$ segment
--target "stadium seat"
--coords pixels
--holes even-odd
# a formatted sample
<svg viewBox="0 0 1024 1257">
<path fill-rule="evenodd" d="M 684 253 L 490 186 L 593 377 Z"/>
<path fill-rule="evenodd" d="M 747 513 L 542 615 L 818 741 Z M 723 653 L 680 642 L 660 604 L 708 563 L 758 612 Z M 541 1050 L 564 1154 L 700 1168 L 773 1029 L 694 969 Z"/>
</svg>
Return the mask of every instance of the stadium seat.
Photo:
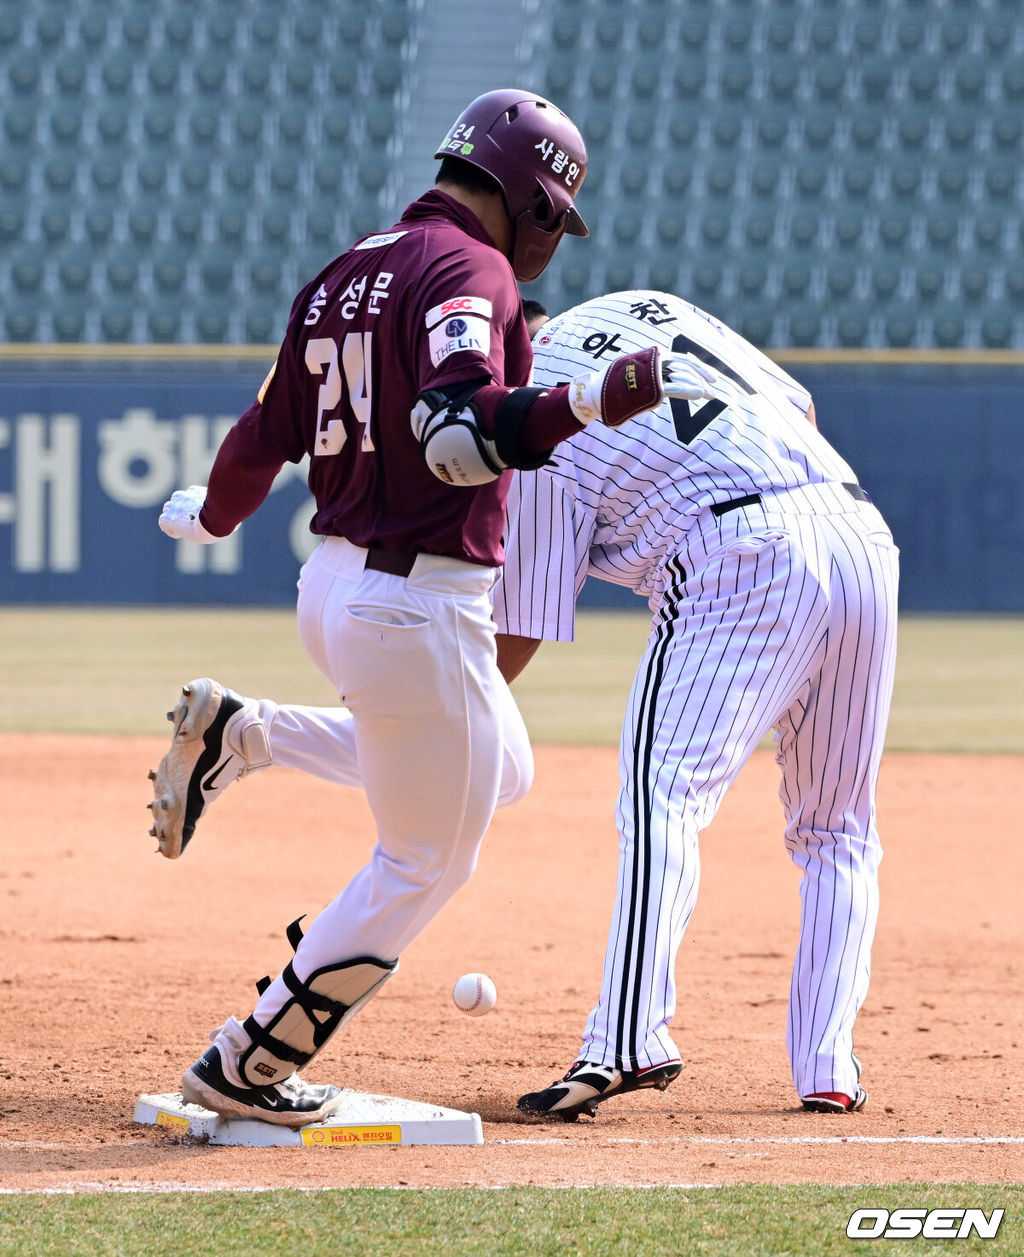
<svg viewBox="0 0 1024 1257">
<path fill-rule="evenodd" d="M 630 212 L 617 214 L 613 223 L 613 236 L 616 243 L 629 249 L 635 249 L 642 226 L 642 220 L 639 214 Z"/>
<path fill-rule="evenodd" d="M 37 246 L 32 246 L 23 249 L 15 254 L 11 261 L 9 274 L 11 283 L 15 291 L 25 296 L 35 296 L 42 292 L 45 273 L 45 252 Z"/>
<path fill-rule="evenodd" d="M 42 171 L 44 184 L 47 190 L 52 193 L 68 193 L 75 183 L 77 168 L 73 157 L 67 154 L 57 154 L 46 161 Z"/>
<path fill-rule="evenodd" d="M 911 107 L 902 107 L 897 118 L 897 137 L 901 148 L 905 150 L 916 150 L 922 148 L 927 142 L 930 129 L 930 116 L 928 112 Z"/>
<path fill-rule="evenodd" d="M 184 288 L 187 277 L 186 258 L 182 251 L 171 248 L 167 248 L 155 257 L 152 269 L 152 278 L 154 286 L 158 293 L 169 295 L 180 293 Z"/>
<path fill-rule="evenodd" d="M 893 194 L 898 200 L 916 201 L 920 192 L 922 180 L 920 168 L 906 160 L 894 165 L 890 173 L 890 187 Z"/>
<path fill-rule="evenodd" d="M 180 244 L 187 245 L 195 244 L 199 240 L 202 224 L 201 214 L 195 209 L 188 205 L 181 205 L 171 214 L 171 227 L 174 240 Z"/>
<path fill-rule="evenodd" d="M 1000 249 L 1002 240 L 1005 220 L 1004 216 L 983 210 L 976 219 L 974 229 L 974 239 L 981 249 L 996 251 Z"/>
<path fill-rule="evenodd" d="M 242 246 L 245 242 L 247 231 L 247 216 L 244 208 L 238 204 L 225 204 L 216 213 L 216 226 L 217 238 L 221 243 L 233 246 Z"/>
<path fill-rule="evenodd" d="M 927 259 L 918 262 L 915 268 L 914 280 L 917 293 L 927 301 L 931 301 L 941 294 L 945 286 L 945 273 L 943 265 L 935 259 Z"/>
<path fill-rule="evenodd" d="M 847 65 L 844 59 L 837 56 L 826 56 L 819 59 L 813 70 L 813 79 L 815 95 L 818 100 L 832 102 L 841 98 L 847 81 Z"/>
<path fill-rule="evenodd" d="M 143 128 L 148 148 L 162 148 L 173 142 L 177 123 L 177 111 L 172 105 L 154 104 L 146 109 L 143 119 Z"/>
<path fill-rule="evenodd" d="M 1019 308 L 1006 303 L 988 306 L 982 315 L 980 327 L 980 336 L 983 347 L 991 349 L 999 349 L 1011 347 L 1014 343 L 1015 324 L 1020 322 Z"/>
<path fill-rule="evenodd" d="M 985 166 L 984 185 L 987 195 L 992 199 L 1001 201 L 1012 197 L 1018 183 L 1019 163 L 991 162 Z"/>
<path fill-rule="evenodd" d="M 777 101 L 790 101 L 795 95 L 799 80 L 798 72 L 791 59 L 773 62 L 769 67 L 767 85 L 767 94 L 770 99 Z"/>
<path fill-rule="evenodd" d="M 82 340 L 86 329 L 86 311 L 80 305 L 71 305 L 64 302 L 55 310 L 52 319 L 54 336 L 57 341 L 63 343 L 73 343 Z"/>
<path fill-rule="evenodd" d="M 910 52 L 921 48 L 925 40 L 926 30 L 924 21 L 916 16 L 907 16 L 899 22 L 896 33 L 896 37 L 899 48 L 902 53 Z"/>
<path fill-rule="evenodd" d="M 899 289 L 900 281 L 900 269 L 898 265 L 883 260 L 875 263 L 871 272 L 871 286 L 874 296 L 884 301 L 894 297 Z"/>
<path fill-rule="evenodd" d="M 60 104 L 49 116 L 49 130 L 52 138 L 59 147 L 77 147 L 81 135 L 82 125 L 82 111 L 80 107 Z"/>
<path fill-rule="evenodd" d="M 836 318 L 836 336 L 839 347 L 861 347 L 865 345 L 868 336 L 869 326 L 867 315 L 862 307 L 852 306 L 840 311 Z"/>
<path fill-rule="evenodd" d="M 809 347 L 817 344 L 821 333 L 821 313 L 815 306 L 808 304 L 794 309 L 789 318 L 789 343 L 796 347 Z"/>
<path fill-rule="evenodd" d="M 907 84 L 910 95 L 914 100 L 925 102 L 933 100 L 938 90 L 939 82 L 939 72 L 932 58 L 924 58 L 916 61 L 910 66 L 907 77 Z"/>
<path fill-rule="evenodd" d="M 8 70 L 8 81 L 15 94 L 26 96 L 34 96 L 38 88 L 40 77 L 40 72 L 38 64 L 32 56 L 14 59 Z"/>
<path fill-rule="evenodd" d="M 46 206 L 40 215 L 39 220 L 41 235 L 49 244 L 57 246 L 65 244 L 69 237 L 71 219 L 70 206 L 66 203 L 51 201 Z"/>
<path fill-rule="evenodd" d="M 789 233 L 790 242 L 798 249 L 808 249 L 816 243 L 822 224 L 820 212 L 801 211 L 794 212 L 790 220 Z"/>
<path fill-rule="evenodd" d="M 992 286 L 992 269 L 989 264 L 976 258 L 969 258 L 957 267 L 957 279 L 959 292 L 966 302 L 975 303 L 986 299 Z"/>
<path fill-rule="evenodd" d="M 859 150 L 874 153 L 879 149 L 883 128 L 884 115 L 879 109 L 873 109 L 865 105 L 856 109 L 850 127 L 849 134 L 852 145 Z"/>
<path fill-rule="evenodd" d="M 49 8 L 39 12 L 35 20 L 35 39 L 40 48 L 51 49 L 61 44 L 65 37 L 65 14 L 61 9 Z"/>
<path fill-rule="evenodd" d="M 121 246 L 108 262 L 106 268 L 106 286 L 112 292 L 121 295 L 132 295 L 137 292 L 139 284 L 139 262 L 136 254 Z"/>
<path fill-rule="evenodd" d="M 222 53 L 232 50 L 236 43 L 239 28 L 236 18 L 229 10 L 219 12 L 215 6 L 208 13 L 204 20 L 204 27 L 206 39 L 210 47 L 218 50 Z"/>
<path fill-rule="evenodd" d="M 269 343 L 276 340 L 283 334 L 287 313 L 279 320 L 275 319 L 267 310 L 259 309 L 251 309 L 246 313 L 244 332 L 246 343 L 255 344 Z"/>
<path fill-rule="evenodd" d="M 65 99 L 80 96 L 85 85 L 87 69 L 87 63 L 85 57 L 75 54 L 61 58 L 54 67 L 54 81 L 60 96 Z"/>
<path fill-rule="evenodd" d="M 745 52 L 749 47 L 752 36 L 752 24 L 746 15 L 737 15 L 726 20 L 723 25 L 721 33 L 723 46 L 734 53 Z"/>
<path fill-rule="evenodd" d="M 966 164 L 953 164 L 945 160 L 938 170 L 936 176 L 936 189 L 944 201 L 958 201 L 963 199 L 967 194 L 969 183 L 969 170 Z"/>
<path fill-rule="evenodd" d="M 762 107 L 759 114 L 757 126 L 757 136 L 761 146 L 767 149 L 777 149 L 782 147 L 786 140 L 789 128 L 790 116 L 788 112 L 781 112 L 777 109 L 769 109 Z"/>
<path fill-rule="evenodd" d="M 156 343 L 172 343 L 177 341 L 181 333 L 182 327 L 182 316 L 180 308 L 174 305 L 158 304 L 147 311 L 147 326 L 149 337 Z"/>
<path fill-rule="evenodd" d="M 938 211 L 929 218 L 927 222 L 926 231 L 929 243 L 934 247 L 941 250 L 947 250 L 955 244 L 958 232 L 958 224 L 953 212 L 949 211 Z"/>
<path fill-rule="evenodd" d="M 729 197 L 734 189 L 736 173 L 735 163 L 727 161 L 718 161 L 711 165 L 705 173 L 705 187 L 709 196 L 716 199 Z"/>
<path fill-rule="evenodd" d="M 700 224 L 700 237 L 706 246 L 719 247 L 725 242 L 729 235 L 731 223 L 727 212 L 709 212 L 702 216 Z"/>
<path fill-rule="evenodd" d="M 775 233 L 775 219 L 771 213 L 753 213 L 747 220 L 744 231 L 747 243 L 755 248 L 761 248 L 770 243 Z"/>
<path fill-rule="evenodd" d="M 255 175 L 253 163 L 243 160 L 230 160 L 221 169 L 224 186 L 230 196 L 244 197 L 253 187 Z"/>
<path fill-rule="evenodd" d="M 965 102 L 975 102 L 981 99 L 985 91 L 988 76 L 984 62 L 979 58 L 971 56 L 963 59 L 956 67 L 954 78 L 955 93 L 958 99 Z"/>
<path fill-rule="evenodd" d="M 153 158 L 144 158 L 135 169 L 135 182 L 145 195 L 160 193 L 166 185 L 167 166 L 166 162 Z"/>
<path fill-rule="evenodd" d="M 780 282 L 783 295 L 787 298 L 801 297 L 805 296 L 811 284 L 812 278 L 811 267 L 804 261 L 789 261 L 783 266 L 780 278 Z"/>
<path fill-rule="evenodd" d="M 830 263 L 826 278 L 826 286 L 829 296 L 835 299 L 843 299 L 849 297 L 853 293 L 856 283 L 856 270 L 851 264 L 840 260 Z"/>
<path fill-rule="evenodd" d="M 914 307 L 902 304 L 895 306 L 886 313 L 884 326 L 887 347 L 904 348 L 913 345 L 916 337 L 918 325 L 917 313 Z"/>
<path fill-rule="evenodd" d="M 780 172 L 779 162 L 760 162 L 750 170 L 749 183 L 750 194 L 759 199 L 774 197 L 778 188 Z"/>
<path fill-rule="evenodd" d="M 735 148 L 743 135 L 744 120 L 747 111 L 737 112 L 719 106 L 712 120 L 710 129 L 712 142 L 718 151 L 722 151 Z"/>
<path fill-rule="evenodd" d="M 835 120 L 831 113 L 823 112 L 816 112 L 805 119 L 803 134 L 806 145 L 809 149 L 816 150 L 829 149 L 833 142 L 835 135 Z"/>
<path fill-rule="evenodd" d="M 1022 122 L 1018 111 L 1001 111 L 992 119 L 991 130 L 992 143 L 997 149 L 1015 151 L 1019 149 L 1022 133 Z"/>
<path fill-rule="evenodd" d="M 179 10 L 169 13 L 164 22 L 164 36 L 168 44 L 180 53 L 188 51 L 193 45 L 194 26 L 191 15 Z"/>
<path fill-rule="evenodd" d="M 125 343 L 131 341 L 134 311 L 134 306 L 130 304 L 116 304 L 105 306 L 100 313 L 100 330 L 104 340 L 109 343 Z"/>
<path fill-rule="evenodd" d="M 90 177 L 91 186 L 101 195 L 118 191 L 122 186 L 123 168 L 121 162 L 114 156 L 100 156 L 91 164 Z"/>
<path fill-rule="evenodd" d="M 127 138 L 129 120 L 128 111 L 119 104 L 104 106 L 96 115 L 96 127 L 97 133 L 102 142 L 109 145 L 123 146 Z"/>
<path fill-rule="evenodd" d="M 815 161 L 805 158 L 796 170 L 794 183 L 796 196 L 802 199 L 816 199 L 821 195 L 826 186 L 828 174 L 828 168 L 824 161 Z"/>
<path fill-rule="evenodd" d="M 101 73 L 102 80 L 105 91 L 112 96 L 124 96 L 133 83 L 135 60 L 121 50 L 116 50 L 104 64 Z"/>
<path fill-rule="evenodd" d="M 275 295 L 280 291 L 282 278 L 280 265 L 273 259 L 259 256 L 252 264 L 250 271 L 250 282 L 254 290 L 263 295 Z"/>
<path fill-rule="evenodd" d="M 195 319 L 195 327 L 197 338 L 200 342 L 213 344 L 223 343 L 228 340 L 228 335 L 230 322 L 228 310 L 214 305 L 204 305 L 197 311 Z"/>
<path fill-rule="evenodd" d="M 769 11 L 771 15 L 765 31 L 765 38 L 768 49 L 773 52 L 781 52 L 788 53 L 794 46 L 796 31 L 796 25 L 794 19 L 788 14 L 777 10 L 773 12 Z"/>
<path fill-rule="evenodd" d="M 1009 63 L 1003 72 L 1001 83 L 1003 97 L 1007 100 L 1017 102 L 1024 100 L 1024 59 L 1019 58 Z"/>
<path fill-rule="evenodd" d="M 10 245 L 20 240 L 25 228 L 25 213 L 21 205 L 16 202 L 2 202 L 0 206 L 0 243 Z"/>
<path fill-rule="evenodd" d="M 893 66 L 888 58 L 872 57 L 860 66 L 860 85 L 863 99 L 870 103 L 879 103 L 887 100 L 893 78 Z"/>
<path fill-rule="evenodd" d="M 5 302 L 4 307 L 4 325 L 7 339 L 12 342 L 31 342 L 36 340 L 40 321 L 38 307 L 34 304 L 28 304 L 12 306 Z"/>
<path fill-rule="evenodd" d="M 962 308 L 958 305 L 949 304 L 940 307 L 934 315 L 932 321 L 933 335 L 936 345 L 941 348 L 951 348 L 963 344 L 965 324 Z"/>
<path fill-rule="evenodd" d="M 1009 22 L 998 19 L 986 23 L 984 35 L 985 46 L 990 53 L 1000 55 L 1010 48 L 1013 42 L 1014 28 Z"/>
<path fill-rule="evenodd" d="M 673 79 L 677 95 L 684 101 L 696 100 L 702 95 L 706 81 L 706 64 L 703 58 L 698 58 L 686 52 L 675 65 Z"/>
<path fill-rule="evenodd" d="M 604 288 L 608 291 L 623 291 L 635 287 L 639 281 L 636 268 L 636 261 L 625 259 L 617 259 L 610 262 L 606 267 Z"/>
<path fill-rule="evenodd" d="M 86 209 L 83 220 L 84 232 L 89 241 L 94 245 L 103 245 L 111 238 L 114 226 L 114 215 L 110 205 L 94 202 Z"/>
<path fill-rule="evenodd" d="M 736 281 L 737 290 L 743 297 L 755 297 L 760 295 L 764 292 L 767 281 L 767 269 L 761 262 L 748 260 L 741 264 L 737 272 Z"/>
<path fill-rule="evenodd" d="M 878 225 L 879 240 L 884 247 L 895 250 L 901 250 L 907 245 L 910 236 L 912 221 L 910 212 L 893 205 L 883 210 L 880 215 Z"/>
<path fill-rule="evenodd" d="M 834 221 L 834 237 L 836 242 L 840 247 L 851 248 L 859 245 L 863 231 L 864 219 L 862 214 L 844 211 L 836 214 Z"/>
<path fill-rule="evenodd" d="M 772 318 L 764 309 L 756 309 L 743 312 L 740 322 L 742 336 L 758 347 L 769 347 L 772 343 Z"/>
<path fill-rule="evenodd" d="M 692 111 L 681 111 L 673 114 L 669 121 L 669 138 L 674 149 L 690 148 L 696 139 L 698 129 L 698 119 Z"/>
<path fill-rule="evenodd" d="M 1018 308 L 1024 299 L 1024 263 L 1012 261 L 1006 267 L 1004 273 L 1004 285 L 1006 293 Z"/>
</svg>

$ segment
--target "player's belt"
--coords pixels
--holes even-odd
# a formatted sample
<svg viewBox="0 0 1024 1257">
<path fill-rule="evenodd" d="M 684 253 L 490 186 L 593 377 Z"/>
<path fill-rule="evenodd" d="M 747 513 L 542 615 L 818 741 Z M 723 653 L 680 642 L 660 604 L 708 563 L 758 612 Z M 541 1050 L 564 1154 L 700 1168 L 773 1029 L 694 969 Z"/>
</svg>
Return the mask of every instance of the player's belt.
<svg viewBox="0 0 1024 1257">
<path fill-rule="evenodd" d="M 418 556 L 414 554 L 396 552 L 377 547 L 369 547 L 364 568 L 402 577 L 408 577 Z"/>
<path fill-rule="evenodd" d="M 760 493 L 746 495 L 730 501 L 711 505 L 709 509 L 714 516 L 719 517 L 733 510 L 760 503 L 763 499 Z M 859 484 L 843 482 L 841 487 L 847 491 L 851 497 L 858 501 L 868 502 L 872 501 L 867 493 Z"/>
</svg>

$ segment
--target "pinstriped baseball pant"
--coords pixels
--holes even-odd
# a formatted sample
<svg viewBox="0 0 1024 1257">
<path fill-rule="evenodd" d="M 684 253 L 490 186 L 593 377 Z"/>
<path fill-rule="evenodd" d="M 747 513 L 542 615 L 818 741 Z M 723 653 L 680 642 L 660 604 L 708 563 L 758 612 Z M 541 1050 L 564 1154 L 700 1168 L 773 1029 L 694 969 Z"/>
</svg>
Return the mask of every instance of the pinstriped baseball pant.
<svg viewBox="0 0 1024 1257">
<path fill-rule="evenodd" d="M 790 996 L 787 1044 L 798 1094 L 837 1090 L 854 1096 L 860 1069 L 853 1052 L 853 1024 L 867 993 L 878 902 L 877 868 L 881 853 L 875 819 L 875 791 L 891 697 L 895 659 L 898 553 L 876 508 L 843 495 L 836 485 L 793 490 L 715 518 L 709 512 L 665 571 L 669 582 L 631 691 L 621 747 L 619 800 L 620 862 L 600 997 L 586 1024 L 581 1058 L 639 1070 L 680 1056 L 668 1029 L 676 1006 L 675 962 L 697 895 L 700 866 L 698 839 L 746 760 L 767 732 L 776 731 L 787 849 L 800 871 L 800 928 Z"/>
</svg>

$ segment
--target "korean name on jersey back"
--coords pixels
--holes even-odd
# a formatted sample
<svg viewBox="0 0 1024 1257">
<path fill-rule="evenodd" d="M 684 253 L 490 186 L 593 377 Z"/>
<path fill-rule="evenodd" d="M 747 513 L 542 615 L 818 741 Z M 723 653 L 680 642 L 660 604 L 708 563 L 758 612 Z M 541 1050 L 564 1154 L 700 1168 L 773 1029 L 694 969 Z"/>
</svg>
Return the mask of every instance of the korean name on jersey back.
<svg viewBox="0 0 1024 1257">
<path fill-rule="evenodd" d="M 425 319 L 428 330 L 429 349 L 433 366 L 438 366 L 453 353 L 475 351 L 485 356 L 490 352 L 492 303 L 483 297 L 461 296 L 446 300 L 428 311 Z"/>
</svg>

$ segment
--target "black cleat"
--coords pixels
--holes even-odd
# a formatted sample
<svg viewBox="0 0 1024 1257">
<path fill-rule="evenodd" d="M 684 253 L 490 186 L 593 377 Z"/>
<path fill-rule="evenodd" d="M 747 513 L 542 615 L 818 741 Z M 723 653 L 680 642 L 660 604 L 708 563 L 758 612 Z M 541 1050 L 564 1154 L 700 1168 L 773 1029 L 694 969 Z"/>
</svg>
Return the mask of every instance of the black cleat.
<svg viewBox="0 0 1024 1257">
<path fill-rule="evenodd" d="M 315 1085 L 306 1083 L 294 1074 L 281 1082 L 264 1087 L 254 1088 L 237 1086 L 228 1081 L 223 1071 L 219 1049 L 212 1046 L 182 1077 L 182 1092 L 184 1100 L 215 1112 L 223 1118 L 247 1118 L 295 1128 L 323 1120 L 339 1106 L 343 1092 L 333 1085 Z"/>
<path fill-rule="evenodd" d="M 640 1089 L 651 1088 L 663 1091 L 678 1077 L 683 1067 L 682 1061 L 673 1061 L 636 1071 L 621 1071 L 615 1066 L 596 1065 L 582 1060 L 574 1063 L 563 1078 L 542 1091 L 522 1095 L 516 1105 L 518 1111 L 535 1117 L 551 1117 L 566 1121 L 576 1121 L 582 1112 L 595 1117 L 598 1104 L 615 1096 Z"/>
</svg>

